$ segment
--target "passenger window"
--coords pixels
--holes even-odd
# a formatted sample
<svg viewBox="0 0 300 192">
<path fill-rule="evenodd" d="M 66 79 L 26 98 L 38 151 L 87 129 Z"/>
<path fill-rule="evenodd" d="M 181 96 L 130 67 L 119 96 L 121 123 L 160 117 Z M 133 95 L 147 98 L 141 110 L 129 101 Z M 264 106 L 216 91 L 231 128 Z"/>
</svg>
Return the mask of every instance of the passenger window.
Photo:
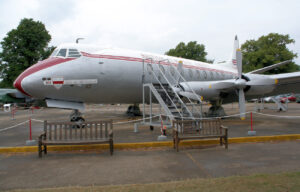
<svg viewBox="0 0 300 192">
<path fill-rule="evenodd" d="M 188 71 L 189 71 L 189 75 L 192 80 L 193 77 L 193 72 L 190 68 Z"/>
<path fill-rule="evenodd" d="M 198 79 L 200 80 L 201 76 L 200 78 L 200 74 L 199 70 L 196 70 L 197 78 Z"/>
<path fill-rule="evenodd" d="M 206 78 L 207 80 L 207 75 L 206 71 L 203 71 L 204 76 L 203 74 L 205 80 Z"/>
<path fill-rule="evenodd" d="M 165 74 L 165 70 L 163 66 L 161 65 L 159 65 L 159 67 L 162 73 Z"/>
<path fill-rule="evenodd" d="M 171 75 L 174 76 L 175 76 L 175 72 L 176 68 L 175 70 L 174 66 L 171 66 L 169 67 Z"/>
<path fill-rule="evenodd" d="M 211 70 L 210 73 L 210 77 L 212 81 L 214 78 L 214 74 Z"/>
<path fill-rule="evenodd" d="M 68 50 L 64 49 L 60 49 L 60 50 L 57 55 L 58 56 L 62 57 L 66 57 L 66 51 Z"/>
</svg>

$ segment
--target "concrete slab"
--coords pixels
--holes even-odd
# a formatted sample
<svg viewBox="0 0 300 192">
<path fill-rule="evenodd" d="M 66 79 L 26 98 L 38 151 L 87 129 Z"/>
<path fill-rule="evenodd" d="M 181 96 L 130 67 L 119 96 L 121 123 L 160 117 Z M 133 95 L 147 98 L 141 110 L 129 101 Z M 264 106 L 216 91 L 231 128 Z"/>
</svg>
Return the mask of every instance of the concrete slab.
<svg viewBox="0 0 300 192">
<path fill-rule="evenodd" d="M 176 152 L 172 149 L 137 151 L 133 150 L 123 151 L 116 151 L 112 157 L 106 151 L 100 152 L 80 152 L 64 153 L 52 152 L 44 158 L 39 159 L 36 153 L 32 154 L 0 155 L 0 190 L 32 188 L 57 187 L 63 186 L 78 185 L 82 186 L 91 185 L 105 185 L 128 184 L 160 182 L 194 178 L 221 177 L 235 175 L 246 175 L 258 173 L 275 173 L 289 171 L 300 171 L 300 141 L 292 142 L 264 143 L 236 144 L 231 144 L 228 151 L 218 145 L 193 149 L 187 149 Z"/>
</svg>

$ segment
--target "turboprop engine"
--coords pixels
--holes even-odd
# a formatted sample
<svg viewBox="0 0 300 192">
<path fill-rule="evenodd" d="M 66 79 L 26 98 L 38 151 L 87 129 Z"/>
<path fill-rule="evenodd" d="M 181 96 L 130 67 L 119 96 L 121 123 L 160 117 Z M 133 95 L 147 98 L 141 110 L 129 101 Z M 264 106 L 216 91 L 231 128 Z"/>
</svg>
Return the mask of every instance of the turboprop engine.
<svg viewBox="0 0 300 192">
<path fill-rule="evenodd" d="M 237 49 L 236 54 L 237 58 L 237 62 L 238 78 L 234 79 L 215 81 L 210 81 L 198 82 L 195 81 L 191 82 L 186 82 L 180 83 L 180 87 L 184 90 L 178 93 L 183 96 L 188 96 L 187 92 L 188 93 L 193 91 L 197 94 L 202 96 L 204 98 L 210 98 L 210 100 L 219 99 L 223 97 L 228 93 L 234 92 L 238 93 L 239 101 L 239 106 L 241 119 L 245 119 L 245 91 L 249 95 L 263 95 L 271 92 L 275 87 L 277 80 L 271 78 L 266 75 L 246 74 L 248 76 L 242 75 L 242 54 L 240 50 L 241 49 Z"/>
</svg>

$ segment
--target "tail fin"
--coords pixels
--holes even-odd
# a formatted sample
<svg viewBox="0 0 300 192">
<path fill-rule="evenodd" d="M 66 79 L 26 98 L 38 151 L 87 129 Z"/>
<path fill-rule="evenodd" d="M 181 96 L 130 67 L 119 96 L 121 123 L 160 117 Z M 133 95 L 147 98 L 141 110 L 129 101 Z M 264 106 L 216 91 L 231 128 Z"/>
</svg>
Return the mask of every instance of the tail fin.
<svg viewBox="0 0 300 192">
<path fill-rule="evenodd" d="M 237 35 L 236 35 L 234 40 L 233 51 L 231 59 L 228 60 L 224 63 L 220 65 L 223 65 L 225 67 L 236 69 L 237 69 L 236 51 L 239 47 L 239 41 Z"/>
<path fill-rule="evenodd" d="M 231 63 L 232 65 L 232 67 L 236 68 L 237 67 L 236 64 L 237 66 L 236 55 L 236 50 L 239 49 L 239 41 L 237 36 L 236 34 L 234 41 L 233 50 Z"/>
</svg>

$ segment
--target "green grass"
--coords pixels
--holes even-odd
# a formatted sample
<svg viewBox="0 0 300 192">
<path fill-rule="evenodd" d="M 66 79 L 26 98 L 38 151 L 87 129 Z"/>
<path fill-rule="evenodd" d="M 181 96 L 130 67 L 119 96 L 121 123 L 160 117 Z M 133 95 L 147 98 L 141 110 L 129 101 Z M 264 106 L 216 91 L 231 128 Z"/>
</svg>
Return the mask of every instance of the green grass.
<svg viewBox="0 0 300 192">
<path fill-rule="evenodd" d="M 234 191 L 249 192 L 281 192 L 286 191 L 291 192 L 295 191 L 300 191 L 300 172 L 293 173 L 269 174 L 264 174 L 248 176 L 235 176 L 222 178 L 200 179 L 193 179 L 178 181 L 168 182 L 164 183 L 142 184 L 123 185 L 109 186 L 104 186 L 72 187 L 50 188 L 44 189 L 16 190 L 14 191 L 23 192 L 31 191 L 38 192 L 79 192 L 101 191 L 110 192 L 134 192 L 138 191 L 147 192 L 157 191 L 166 192 L 176 191 L 181 192 L 190 191 L 213 192 L 230 192 Z"/>
</svg>

